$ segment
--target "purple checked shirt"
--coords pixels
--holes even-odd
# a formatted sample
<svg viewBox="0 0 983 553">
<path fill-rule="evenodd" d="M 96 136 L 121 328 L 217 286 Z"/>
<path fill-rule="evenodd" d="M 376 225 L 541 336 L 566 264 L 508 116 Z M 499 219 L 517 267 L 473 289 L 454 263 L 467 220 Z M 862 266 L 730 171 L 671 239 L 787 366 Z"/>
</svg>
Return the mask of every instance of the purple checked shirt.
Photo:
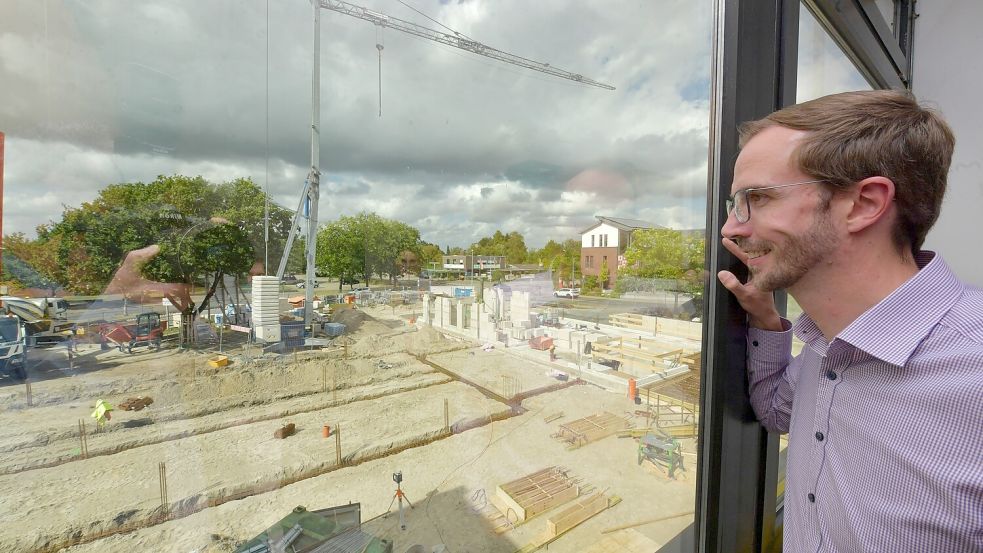
<svg viewBox="0 0 983 553">
<path fill-rule="evenodd" d="M 855 320 L 829 343 L 809 316 L 803 315 L 789 331 L 748 330 L 748 366 L 751 402 L 760 421 L 769 431 L 789 433 L 784 519 L 784 551 L 796 553 L 834 552 L 937 553 L 983 553 L 983 291 L 962 285 L 939 256 L 923 250 L 916 257 L 920 272 Z M 792 332 L 806 344 L 799 356 L 791 358 Z"/>
</svg>

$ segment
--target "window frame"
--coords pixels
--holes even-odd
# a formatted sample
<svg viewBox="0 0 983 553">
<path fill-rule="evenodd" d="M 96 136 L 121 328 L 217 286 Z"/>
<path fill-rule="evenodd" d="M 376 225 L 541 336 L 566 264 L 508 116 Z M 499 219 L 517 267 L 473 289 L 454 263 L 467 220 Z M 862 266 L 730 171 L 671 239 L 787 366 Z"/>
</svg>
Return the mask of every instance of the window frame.
<svg viewBox="0 0 983 553">
<path fill-rule="evenodd" d="M 747 396 L 746 357 L 746 315 L 731 294 L 714 277 L 719 270 L 727 269 L 744 278 L 747 270 L 720 243 L 720 229 L 727 217 L 725 205 L 738 151 L 737 126 L 795 102 L 798 53 L 799 9 L 808 8 L 848 57 L 875 88 L 911 88 L 911 62 L 915 14 L 912 0 L 895 0 L 894 33 L 872 0 L 759 0 L 716 0 L 714 8 L 713 63 L 711 83 L 711 112 L 706 231 L 706 264 L 701 395 L 696 517 L 694 524 L 659 551 L 740 552 L 781 551 L 782 503 L 777 496 L 778 471 L 782 462 L 778 454 L 779 436 L 765 432 L 755 417 Z M 775 299 L 781 313 L 787 313 L 787 295 L 779 291 Z"/>
</svg>

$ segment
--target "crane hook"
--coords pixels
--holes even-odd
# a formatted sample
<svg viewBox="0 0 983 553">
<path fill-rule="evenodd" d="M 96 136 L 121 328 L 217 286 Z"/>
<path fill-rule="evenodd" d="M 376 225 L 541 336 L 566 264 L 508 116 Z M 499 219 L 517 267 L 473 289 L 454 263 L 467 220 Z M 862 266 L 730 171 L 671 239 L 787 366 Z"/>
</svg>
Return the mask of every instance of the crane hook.
<svg viewBox="0 0 983 553">
<path fill-rule="evenodd" d="M 378 51 L 378 85 L 379 113 L 378 115 L 381 119 L 382 111 L 382 101 L 381 78 L 381 62 L 382 52 L 384 48 L 383 44 L 377 43 L 376 47 Z"/>
</svg>

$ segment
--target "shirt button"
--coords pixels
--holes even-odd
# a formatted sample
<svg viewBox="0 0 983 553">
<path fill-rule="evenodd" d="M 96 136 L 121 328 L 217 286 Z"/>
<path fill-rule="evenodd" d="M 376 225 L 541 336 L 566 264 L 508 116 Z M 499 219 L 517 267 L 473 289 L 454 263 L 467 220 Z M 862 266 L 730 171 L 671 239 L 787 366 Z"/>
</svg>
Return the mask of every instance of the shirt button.
<svg viewBox="0 0 983 553">
<path fill-rule="evenodd" d="M 818 432 L 818 430 L 815 434 L 816 439 L 819 441 L 823 441 L 824 439 L 824 435 L 822 432 Z"/>
<path fill-rule="evenodd" d="M 809 493 L 807 496 L 808 499 L 810 503 L 814 503 L 815 501 L 815 496 L 813 493 Z"/>
<path fill-rule="evenodd" d="M 755 340 L 751 342 L 754 347 L 758 347 L 759 346 L 759 342 L 757 340 Z"/>
<path fill-rule="evenodd" d="M 827 378 L 830 380 L 835 380 L 837 379 L 837 375 L 834 371 L 830 370 L 826 373 Z"/>
</svg>

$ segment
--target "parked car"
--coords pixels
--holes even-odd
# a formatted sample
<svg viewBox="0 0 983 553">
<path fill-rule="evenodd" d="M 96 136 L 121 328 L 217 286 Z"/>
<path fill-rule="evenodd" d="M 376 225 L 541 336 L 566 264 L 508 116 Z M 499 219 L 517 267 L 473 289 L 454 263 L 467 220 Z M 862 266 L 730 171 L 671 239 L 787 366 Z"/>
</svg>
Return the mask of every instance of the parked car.
<svg viewBox="0 0 983 553">
<path fill-rule="evenodd" d="M 578 290 L 571 288 L 562 288 L 554 291 L 554 296 L 560 298 L 560 297 L 567 298 L 576 298 L 580 295 Z"/>
<path fill-rule="evenodd" d="M 303 280 L 301 280 L 296 283 L 296 287 L 299 289 L 304 289 L 306 286 L 306 282 Z M 319 282 L 315 280 L 314 279 L 313 284 L 315 288 L 319 286 Z"/>
</svg>

